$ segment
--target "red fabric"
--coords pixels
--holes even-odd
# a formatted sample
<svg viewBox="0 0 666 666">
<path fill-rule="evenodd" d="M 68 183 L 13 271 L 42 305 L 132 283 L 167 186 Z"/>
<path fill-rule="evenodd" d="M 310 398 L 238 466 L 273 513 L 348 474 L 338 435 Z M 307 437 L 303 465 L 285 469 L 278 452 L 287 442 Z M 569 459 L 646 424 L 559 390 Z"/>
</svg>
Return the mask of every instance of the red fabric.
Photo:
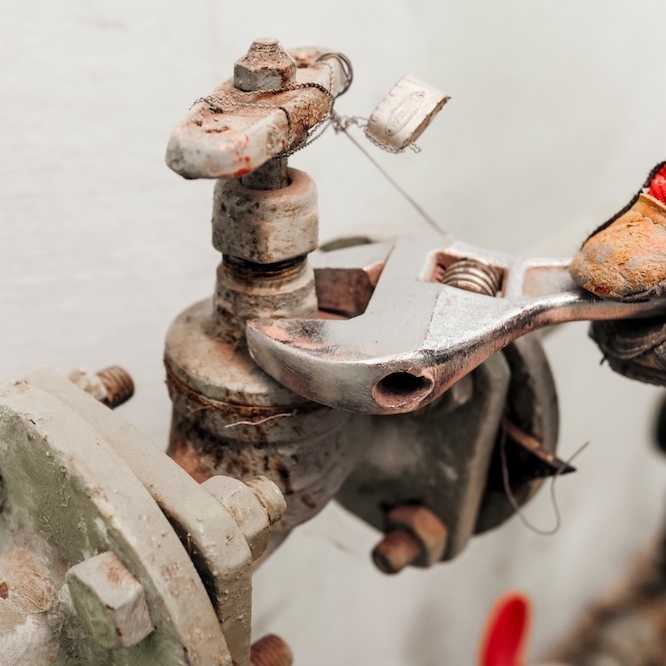
<svg viewBox="0 0 666 666">
<path fill-rule="evenodd" d="M 530 604 L 528 598 L 520 592 L 510 592 L 505 595 L 495 604 L 487 622 L 480 653 L 480 666 L 524 666 L 524 660 L 529 632 L 530 618 Z"/>
<path fill-rule="evenodd" d="M 666 204 L 666 164 L 655 176 L 651 182 L 647 193 L 651 196 Z"/>
</svg>

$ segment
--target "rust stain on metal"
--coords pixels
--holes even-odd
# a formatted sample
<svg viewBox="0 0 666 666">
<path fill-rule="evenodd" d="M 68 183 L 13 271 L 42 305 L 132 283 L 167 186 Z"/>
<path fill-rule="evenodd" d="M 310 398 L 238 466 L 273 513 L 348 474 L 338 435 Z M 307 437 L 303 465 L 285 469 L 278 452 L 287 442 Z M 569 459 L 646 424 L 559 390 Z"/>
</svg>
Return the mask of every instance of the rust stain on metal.
<svg viewBox="0 0 666 666">
<path fill-rule="evenodd" d="M 119 559 L 115 558 L 109 558 L 104 560 L 103 565 L 103 571 L 109 583 L 115 586 L 120 587 L 127 583 L 135 583 L 136 579 L 132 575 L 125 567 Z"/>
<path fill-rule="evenodd" d="M 3 599 L 7 599 L 9 596 L 9 585 L 6 581 L 2 580 L 4 581 L 0 581 L 0 598 Z"/>
</svg>

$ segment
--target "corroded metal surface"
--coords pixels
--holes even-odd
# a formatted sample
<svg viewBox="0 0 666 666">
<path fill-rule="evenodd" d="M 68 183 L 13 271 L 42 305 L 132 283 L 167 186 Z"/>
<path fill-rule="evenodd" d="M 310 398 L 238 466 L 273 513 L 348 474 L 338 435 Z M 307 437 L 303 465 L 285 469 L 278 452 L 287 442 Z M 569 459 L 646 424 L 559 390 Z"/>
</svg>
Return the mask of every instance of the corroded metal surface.
<svg viewBox="0 0 666 666">
<path fill-rule="evenodd" d="M 334 495 L 356 462 L 358 454 L 352 434 L 345 429 L 349 414 L 306 401 L 278 384 L 255 365 L 243 347 L 224 342 L 214 335 L 209 300 L 190 308 L 174 322 L 167 336 L 165 359 L 169 392 L 174 408 L 169 454 L 197 480 L 203 481 L 214 475 L 222 474 L 245 480 L 264 475 L 274 481 L 285 495 L 288 507 L 285 516 L 275 528 L 276 532 L 286 532 L 316 514 Z"/>
<path fill-rule="evenodd" d="M 194 425 L 174 411 L 168 454 L 196 479 L 202 482 L 219 473 L 246 481 L 262 474 L 275 482 L 287 500 L 287 510 L 281 521 L 274 526 L 276 538 L 315 516 L 334 496 L 356 463 L 360 450 L 350 431 L 342 428 L 294 440 L 257 442 L 237 440 L 223 433 L 216 435 Z M 299 420 L 296 414 L 291 424 L 297 429 Z"/>
<path fill-rule="evenodd" d="M 275 263 L 308 254 L 318 247 L 318 224 L 317 191 L 313 180 L 304 172 L 293 169 L 287 169 L 288 185 L 278 189 L 251 189 L 237 180 L 219 180 L 215 189 L 213 212 L 213 246 L 224 254 L 258 263 Z"/>
<path fill-rule="evenodd" d="M 226 508 L 239 526 L 251 550 L 253 562 L 257 560 L 265 551 L 269 541 L 270 527 L 281 519 L 286 509 L 286 502 L 275 484 L 265 477 L 257 477 L 247 484 L 231 477 L 218 475 L 208 479 L 202 484 L 205 489 Z"/>
<path fill-rule="evenodd" d="M 286 267 L 285 271 L 279 269 L 274 273 L 265 265 L 252 265 L 252 275 L 248 275 L 247 265 L 242 266 L 242 273 L 225 259 L 218 268 L 214 301 L 214 320 L 215 334 L 223 341 L 239 343 L 243 340 L 246 322 L 250 319 L 266 317 L 315 317 L 317 310 L 314 277 L 311 267 L 304 261 Z"/>
<path fill-rule="evenodd" d="M 9 520 L 10 532 L 15 535 L 20 525 L 35 525 L 35 537 L 47 540 L 58 561 L 73 566 L 103 551 L 113 552 L 142 585 L 155 629 L 147 639 L 125 649 L 108 652 L 99 644 L 88 639 L 88 629 L 61 594 L 57 593 L 58 603 L 50 606 L 49 613 L 55 614 L 66 629 L 65 636 L 51 660 L 55 665 L 67 663 L 123 665 L 133 663 L 171 665 L 213 664 L 231 666 L 231 658 L 218 621 L 201 580 L 179 540 L 155 502 L 127 465 L 116 454 L 109 440 L 110 433 L 104 433 L 76 410 L 61 400 L 60 396 L 72 391 L 94 413 L 100 413 L 125 425 L 119 417 L 63 379 L 50 375 L 54 391 L 48 392 L 29 380 L 1 384 L 0 397 L 0 472 L 6 488 L 5 513 Z M 59 586 L 64 572 L 52 578 L 54 586 Z M 16 596 L 29 592 L 29 587 L 15 588 Z M 14 664 L 24 666 L 31 663 L 20 656 Z M 25 626 L 23 622 L 15 628 L 20 633 Z M 7 592 L 12 599 L 12 580 Z"/>
<path fill-rule="evenodd" d="M 107 650 L 112 650 L 131 647 L 146 638 L 154 629 L 145 595 L 141 584 L 112 552 L 107 551 L 79 563 L 70 568 L 66 577 L 68 588 L 78 617 L 85 625 L 94 641 Z"/>
<path fill-rule="evenodd" d="M 242 177 L 301 141 L 308 131 L 325 118 L 331 109 L 332 99 L 348 86 L 347 75 L 337 59 L 317 60 L 327 51 L 308 47 L 289 52 L 297 63 L 296 79 L 289 88 L 280 92 L 265 91 L 242 92 L 234 84 L 233 80 L 225 82 L 212 91 L 210 96 L 194 105 L 185 119 L 175 130 L 169 142 L 166 158 L 169 167 L 186 178 L 199 178 Z"/>
<path fill-rule="evenodd" d="M 107 406 L 113 409 L 123 404 L 133 397 L 135 388 L 133 380 L 128 372 L 119 366 L 110 366 L 94 373 L 81 369 L 76 369 L 67 376 L 69 380 L 83 390 L 88 393 Z"/>
<path fill-rule="evenodd" d="M 234 87 L 247 92 L 261 90 L 273 90 L 285 88 L 294 82 L 296 75 L 296 62 L 282 47 L 276 39 L 268 38 L 262 38 L 254 41 L 245 55 L 237 60 L 234 66 Z"/>
<path fill-rule="evenodd" d="M 510 376 L 508 364 L 502 355 L 496 355 L 474 371 L 472 376 L 474 389 L 472 398 L 453 411 L 445 401 L 435 404 L 422 414 L 373 417 L 357 423 L 357 437 L 367 443 L 362 452 L 362 458 L 337 497 L 345 507 L 378 529 L 385 531 L 388 509 L 417 501 L 435 514 L 448 531 L 446 545 L 441 555 L 442 559 L 451 559 L 461 552 L 475 531 L 486 490 L 487 477 L 506 402 Z"/>
<path fill-rule="evenodd" d="M 397 573 L 407 565 L 428 567 L 438 562 L 444 555 L 447 538 L 447 529 L 435 514 L 426 507 L 418 504 L 403 504 L 395 507 L 388 512 L 386 518 L 387 533 L 381 542 L 373 550 L 372 557 L 378 568 L 386 573 Z"/>
<path fill-rule="evenodd" d="M 530 434 L 544 455 L 552 455 L 557 445 L 558 411 L 554 381 L 545 355 L 537 339 L 528 336 L 517 341 L 503 352 L 492 357 L 470 375 L 461 400 L 448 399 L 447 394 L 424 409 L 409 415 L 381 416 L 355 422 L 358 437 L 366 442 L 361 459 L 337 497 L 345 507 L 380 530 L 391 529 L 391 522 L 387 520 L 391 508 L 419 502 L 430 510 L 447 529 L 447 544 L 441 559 L 451 559 L 460 553 L 472 535 L 496 527 L 516 511 L 507 497 L 503 481 L 501 451 L 505 447 L 508 485 L 518 505 L 527 502 L 543 483 L 543 470 L 534 469 L 529 477 L 517 478 L 512 472 L 518 465 L 504 431 L 505 417 Z M 396 560 L 403 560 L 402 553 L 410 550 L 401 537 L 396 547 Z M 386 552 L 380 555 L 387 561 Z"/>
<path fill-rule="evenodd" d="M 180 537 L 212 602 L 231 654 L 239 666 L 246 666 L 249 660 L 251 608 L 251 576 L 252 554 L 241 527 L 219 500 L 194 481 L 186 471 L 171 461 L 151 442 L 119 417 L 52 372 L 38 371 L 29 374 L 29 381 L 54 394 L 73 411 L 81 415 L 103 435 L 124 462 L 126 473 L 135 476 L 150 492 L 154 500 L 168 518 L 175 533 Z M 193 565 L 187 560 L 190 570 Z"/>
<path fill-rule="evenodd" d="M 291 666 L 294 660 L 293 655 L 289 647 L 284 640 L 274 634 L 269 634 L 252 645 L 251 666 Z"/>
</svg>

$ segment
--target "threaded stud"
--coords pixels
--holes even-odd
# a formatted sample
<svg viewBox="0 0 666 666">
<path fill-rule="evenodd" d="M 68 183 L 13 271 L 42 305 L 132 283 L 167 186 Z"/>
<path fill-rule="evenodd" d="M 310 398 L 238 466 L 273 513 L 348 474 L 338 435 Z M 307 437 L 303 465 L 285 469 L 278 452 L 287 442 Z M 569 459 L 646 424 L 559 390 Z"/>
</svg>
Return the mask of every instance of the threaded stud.
<svg viewBox="0 0 666 666">
<path fill-rule="evenodd" d="M 110 366 L 96 373 L 91 373 L 85 370 L 77 369 L 69 374 L 68 379 L 80 388 L 107 406 L 113 409 L 128 401 L 133 396 L 135 388 L 134 383 L 129 373 L 119 366 Z"/>
<path fill-rule="evenodd" d="M 251 666 L 292 666 L 293 662 L 293 654 L 285 641 L 278 636 L 270 633 L 253 644 L 251 648 Z"/>
</svg>

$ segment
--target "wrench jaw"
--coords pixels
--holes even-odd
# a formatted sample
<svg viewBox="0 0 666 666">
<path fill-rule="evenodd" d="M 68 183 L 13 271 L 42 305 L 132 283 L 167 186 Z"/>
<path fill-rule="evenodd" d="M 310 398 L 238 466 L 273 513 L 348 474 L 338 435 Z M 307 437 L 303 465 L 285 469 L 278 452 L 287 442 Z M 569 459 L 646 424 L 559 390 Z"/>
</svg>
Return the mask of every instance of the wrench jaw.
<svg viewBox="0 0 666 666">
<path fill-rule="evenodd" d="M 339 409 L 372 414 L 395 414 L 416 411 L 436 398 L 462 377 L 521 336 L 542 327 L 569 321 L 652 316 L 666 311 L 666 299 L 645 303 L 622 303 L 599 299 L 574 285 L 566 270 L 566 259 L 527 259 L 496 254 L 446 239 L 398 239 L 392 248 L 379 248 L 384 258 L 370 264 L 364 254 L 362 265 L 376 265 L 376 270 L 361 274 L 368 278 L 362 305 L 344 303 L 355 277 L 350 266 L 328 267 L 328 281 L 320 279 L 319 304 L 327 302 L 326 284 L 330 289 L 334 309 L 352 319 L 294 319 L 250 320 L 245 331 L 251 356 L 273 378 L 296 393 L 318 403 Z M 502 288 L 490 295 L 427 279 L 433 270 L 429 258 L 443 255 L 473 260 L 502 270 Z"/>
<path fill-rule="evenodd" d="M 348 355 L 331 341 L 334 336 L 334 325 L 347 323 L 322 320 L 254 320 L 247 323 L 246 336 L 251 356 L 267 373 L 296 393 L 318 403 L 345 410 L 375 414 L 389 414 L 409 412 L 424 406 L 445 389 L 438 385 L 437 378 L 418 353 L 382 359 L 369 356 L 360 359 L 357 350 Z"/>
<path fill-rule="evenodd" d="M 340 409 L 371 414 L 395 414 L 411 412 L 420 409 L 438 397 L 471 369 L 469 359 L 463 361 L 462 356 L 450 363 L 443 362 L 422 349 L 409 353 L 381 358 L 368 356 L 361 358 L 360 352 L 345 350 L 332 342 L 332 325 L 347 323 L 322 320 L 284 320 L 254 320 L 247 323 L 246 336 L 251 356 L 260 367 L 279 382 L 296 393 L 318 403 Z M 491 354 L 481 354 L 474 368 Z"/>
</svg>

